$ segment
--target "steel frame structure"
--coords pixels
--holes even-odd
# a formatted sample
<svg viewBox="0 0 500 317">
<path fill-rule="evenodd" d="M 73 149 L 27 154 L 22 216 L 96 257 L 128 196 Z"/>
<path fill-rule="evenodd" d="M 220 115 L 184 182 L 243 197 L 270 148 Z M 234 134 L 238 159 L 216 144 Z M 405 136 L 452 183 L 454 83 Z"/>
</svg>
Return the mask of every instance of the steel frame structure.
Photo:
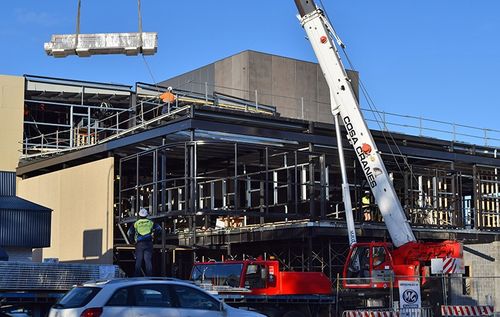
<svg viewBox="0 0 500 317">
<path fill-rule="evenodd" d="M 26 178 L 110 156 L 115 157 L 115 198 L 117 226 L 115 243 L 118 259 L 131 250 L 125 236 L 126 226 L 133 220 L 139 207 L 146 207 L 167 231 L 157 248 L 161 254 L 161 274 L 175 271 L 175 263 L 187 263 L 201 257 L 256 256 L 264 254 L 278 256 L 285 267 L 294 270 L 321 270 L 333 277 L 339 270 L 338 264 L 347 248 L 341 200 L 337 147 L 332 125 L 279 117 L 272 107 L 216 93 L 209 95 L 179 90 L 176 105 L 167 105 L 167 114 L 160 113 L 161 104 L 155 96 L 165 88 L 138 82 L 133 91 L 130 86 L 106 86 L 106 88 L 126 91 L 126 97 L 117 97 L 122 105 L 115 110 L 122 111 L 115 135 L 105 141 L 70 149 L 48 158 L 33 157 L 21 161 L 16 175 Z M 500 164 L 496 148 L 394 133 L 392 137 L 398 145 L 384 143 L 388 131 L 372 131 L 418 239 L 460 239 L 482 241 L 497 239 L 500 224 L 499 220 L 498 171 Z M 362 222 L 361 197 L 366 184 L 349 144 L 343 142 L 348 162 L 348 171 L 357 224 L 356 230 L 360 239 L 389 239 L 374 205 L 372 222 Z M 67 109 L 90 105 L 90 112 L 109 96 L 100 96 L 81 86 L 103 89 L 102 84 L 28 77 L 37 84 L 74 85 L 77 92 L 43 92 L 37 101 L 63 103 Z M 404 160 L 409 163 L 409 167 L 400 169 Z M 27 100 L 32 100 L 32 91 L 27 91 Z M 224 228 L 216 225 L 228 221 Z M 176 272 L 182 276 L 188 272 Z"/>
</svg>

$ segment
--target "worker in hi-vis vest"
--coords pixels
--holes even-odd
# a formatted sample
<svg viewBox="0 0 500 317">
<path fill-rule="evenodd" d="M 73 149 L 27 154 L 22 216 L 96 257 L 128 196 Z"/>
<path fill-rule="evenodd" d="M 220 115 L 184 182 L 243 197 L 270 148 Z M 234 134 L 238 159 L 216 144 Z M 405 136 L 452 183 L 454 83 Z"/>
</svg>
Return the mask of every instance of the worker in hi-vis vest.
<svg viewBox="0 0 500 317">
<path fill-rule="evenodd" d="M 370 195 L 370 191 L 366 190 L 368 191 L 365 191 L 363 196 L 362 199 L 362 203 L 363 217 L 364 221 L 370 221 L 372 220 L 371 205 Z"/>
<path fill-rule="evenodd" d="M 162 93 L 160 96 L 160 98 L 164 104 L 163 103 L 161 114 L 165 114 L 169 112 L 170 111 L 170 107 L 173 106 L 176 99 L 176 97 L 172 92 L 172 87 L 168 87 L 166 92 Z"/>
<path fill-rule="evenodd" d="M 152 264 L 153 242 L 155 234 L 159 234 L 161 231 L 161 227 L 153 222 L 153 221 L 147 218 L 149 212 L 142 207 L 139 212 L 139 219 L 129 228 L 128 233 L 129 238 L 135 240 L 135 271 L 134 276 L 142 276 L 141 271 L 143 259 L 145 264 L 145 270 L 146 276 L 152 276 Z"/>
</svg>

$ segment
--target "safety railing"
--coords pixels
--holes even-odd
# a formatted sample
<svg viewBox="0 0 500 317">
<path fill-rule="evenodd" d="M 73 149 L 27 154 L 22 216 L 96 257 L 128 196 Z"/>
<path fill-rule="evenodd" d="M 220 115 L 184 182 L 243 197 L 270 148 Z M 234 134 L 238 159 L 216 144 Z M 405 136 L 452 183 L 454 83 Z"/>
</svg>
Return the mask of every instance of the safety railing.
<svg viewBox="0 0 500 317">
<path fill-rule="evenodd" d="M 404 134 L 434 138 L 454 142 L 479 145 L 489 147 L 500 147 L 500 130 L 497 129 L 485 128 L 423 117 L 376 110 L 375 109 L 361 107 L 370 129 L 395 132 Z M 319 114 L 322 113 L 319 109 L 328 109 L 323 112 L 329 113 L 330 105 L 321 101 L 302 97 L 285 96 L 281 95 L 271 94 L 264 91 L 239 89 L 230 87 L 193 81 L 189 81 L 183 84 L 183 89 L 193 92 L 201 92 L 218 91 L 228 95 L 237 96 L 253 101 L 257 103 L 263 101 L 276 107 L 280 111 L 279 105 L 285 105 L 288 110 L 285 116 L 288 117 L 312 121 L 322 121 Z M 317 113 L 318 117 L 311 117 L 311 113 Z"/>
<path fill-rule="evenodd" d="M 31 127 L 38 131 L 38 135 L 25 138 L 22 143 L 22 158 L 29 158 L 67 151 L 103 143 L 138 129 L 142 129 L 164 120 L 168 120 L 182 114 L 186 114 L 193 105 L 212 107 L 268 115 L 276 115 L 275 107 L 257 103 L 252 103 L 243 99 L 218 93 L 209 95 L 180 90 L 172 90 L 176 100 L 172 103 L 161 101 L 160 95 L 166 88 L 138 82 L 137 104 L 133 107 L 124 109 L 110 107 L 106 102 L 102 102 L 100 106 L 54 102 L 39 100 L 25 100 L 26 105 L 43 105 L 45 111 L 49 111 L 53 108 L 64 109 L 69 117 L 68 123 L 43 122 L 31 120 L 24 120 L 25 130 Z M 39 126 L 50 126 L 52 132 L 44 133 L 40 131 Z"/>
<path fill-rule="evenodd" d="M 431 308 L 422 308 L 390 309 L 360 309 L 362 308 L 354 310 L 344 310 L 342 313 L 342 317 L 432 317 L 434 316 L 433 312 Z"/>
</svg>

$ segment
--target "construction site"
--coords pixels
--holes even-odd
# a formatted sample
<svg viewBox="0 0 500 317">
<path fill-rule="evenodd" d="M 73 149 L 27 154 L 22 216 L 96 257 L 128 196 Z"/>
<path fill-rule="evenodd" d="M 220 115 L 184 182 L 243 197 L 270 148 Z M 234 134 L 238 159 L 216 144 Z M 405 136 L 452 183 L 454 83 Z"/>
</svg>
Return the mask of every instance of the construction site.
<svg viewBox="0 0 500 317">
<path fill-rule="evenodd" d="M 358 127 L 353 114 L 339 113 L 342 122 L 336 126 L 332 114 L 331 91 L 322 60 L 316 63 L 247 50 L 158 83 L 113 84 L 34 75 L 0 76 L 0 147 L 3 153 L 0 161 L 0 251 L 0 312 L 14 308 L 42 317 L 67 289 L 86 280 L 134 275 L 134 243 L 127 234 L 143 207 L 163 231 L 154 241 L 153 276 L 187 280 L 224 279 L 225 286 L 235 286 L 258 291 L 225 297 L 226 302 L 276 317 L 337 316 L 384 316 L 388 312 L 408 316 L 396 290 L 403 280 L 416 281 L 423 302 L 410 316 L 492 316 L 500 311 L 500 130 L 447 122 L 360 106 L 358 111 L 368 130 Z M 328 280 L 327 292 L 282 293 L 278 299 L 265 292 L 279 274 L 315 272 Z M 237 276 L 242 285 L 230 285 L 229 276 L 210 274 L 212 264 L 239 263 L 246 268 L 253 263 L 263 267 L 262 285 L 256 286 Z M 399 263 L 397 235 L 406 231 L 408 227 L 412 252 L 426 245 L 428 258 Z M 353 275 L 349 270 L 361 250 L 371 253 L 369 276 Z M 359 72 L 345 71 L 355 103 L 360 100 Z M 384 207 L 394 199 L 403 212 L 395 230 L 390 223 L 394 207 Z M 444 254 L 444 243 L 459 244 L 461 255 Z M 410 279 L 398 273 L 397 265 L 415 268 Z M 374 137 L 358 148 L 356 134 Z M 374 259 L 379 249 L 385 253 L 381 269 Z M 168 101 L 161 97 L 167 92 L 174 96 Z M 440 259 L 440 268 L 434 268 L 434 260 Z M 307 289 L 309 282 L 293 287 Z M 380 161 L 386 168 L 372 167 Z M 388 196 L 391 187 L 396 197 Z"/>
</svg>

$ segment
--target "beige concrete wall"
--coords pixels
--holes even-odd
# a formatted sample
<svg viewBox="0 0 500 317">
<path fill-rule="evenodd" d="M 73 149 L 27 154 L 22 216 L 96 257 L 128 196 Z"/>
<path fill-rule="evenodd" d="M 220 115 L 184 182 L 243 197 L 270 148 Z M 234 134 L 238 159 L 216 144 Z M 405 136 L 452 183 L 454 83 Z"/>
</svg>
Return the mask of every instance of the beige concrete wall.
<svg viewBox="0 0 500 317">
<path fill-rule="evenodd" d="M 18 164 L 20 153 L 22 146 L 19 142 L 21 142 L 23 137 L 23 121 L 24 99 L 24 77 L 8 76 L 0 75 L 0 163 L 0 170 L 9 171 L 15 171 Z"/>
<path fill-rule="evenodd" d="M 113 232 L 113 200 L 114 158 L 107 158 L 98 161 L 19 181 L 17 191 L 19 196 L 52 209 L 51 246 L 42 250 L 38 258 L 57 258 L 62 262 L 76 262 L 112 264 Z"/>
</svg>

